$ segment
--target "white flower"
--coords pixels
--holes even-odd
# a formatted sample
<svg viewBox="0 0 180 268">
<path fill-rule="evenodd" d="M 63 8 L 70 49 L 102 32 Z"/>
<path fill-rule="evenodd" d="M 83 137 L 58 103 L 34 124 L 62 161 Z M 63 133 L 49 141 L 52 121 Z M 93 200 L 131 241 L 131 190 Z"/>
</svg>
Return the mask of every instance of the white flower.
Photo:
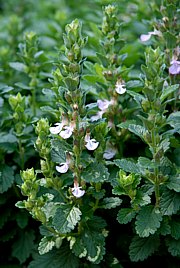
<svg viewBox="0 0 180 268">
<path fill-rule="evenodd" d="M 65 126 L 63 127 L 64 131 L 63 129 L 59 134 L 63 139 L 67 139 L 72 135 L 74 127 L 70 126 Z"/>
<path fill-rule="evenodd" d="M 66 162 L 64 163 L 62 163 L 58 166 L 56 166 L 56 170 L 61 173 L 66 173 L 67 172 L 69 168 L 69 164 Z"/>
<path fill-rule="evenodd" d="M 56 170 L 61 173 L 66 173 L 68 171 L 71 160 L 71 153 L 67 152 L 66 155 L 66 162 L 62 163 L 61 162 L 59 166 L 56 166 Z"/>
<path fill-rule="evenodd" d="M 98 108 L 102 111 L 106 111 L 111 103 L 111 101 L 109 101 L 106 99 L 104 100 L 97 100 L 97 104 Z"/>
<path fill-rule="evenodd" d="M 116 148 L 108 146 L 105 151 L 103 155 L 104 158 L 108 160 L 114 157 L 117 152 Z"/>
<path fill-rule="evenodd" d="M 85 194 L 85 190 L 81 190 L 82 187 L 79 187 L 79 184 L 76 182 L 74 182 L 74 188 L 72 188 L 72 193 L 75 197 L 79 198 L 83 196 Z"/>
<path fill-rule="evenodd" d="M 55 123 L 55 127 L 50 127 L 50 132 L 53 134 L 59 134 L 63 139 L 67 139 L 72 135 L 74 128 L 74 122 L 71 122 L 69 125 L 67 120 L 63 118 L 61 123 Z"/>
<path fill-rule="evenodd" d="M 115 91 L 119 94 L 124 94 L 126 91 L 126 89 L 124 81 L 122 81 L 121 79 L 117 81 L 115 87 Z"/>
<path fill-rule="evenodd" d="M 50 127 L 50 132 L 53 134 L 59 134 L 61 131 L 63 127 L 63 123 L 55 123 L 55 127 Z"/>
<path fill-rule="evenodd" d="M 90 135 L 88 132 L 85 137 L 85 141 L 86 143 L 85 147 L 89 150 L 92 151 L 96 149 L 98 147 L 99 143 L 100 142 L 98 142 L 94 139 L 90 139 Z"/>
<path fill-rule="evenodd" d="M 151 37 L 152 35 L 161 36 L 162 36 L 162 33 L 159 31 L 155 29 L 153 32 L 148 32 L 148 34 L 143 34 L 140 36 L 140 40 L 143 42 L 144 42 L 148 41 Z"/>
</svg>

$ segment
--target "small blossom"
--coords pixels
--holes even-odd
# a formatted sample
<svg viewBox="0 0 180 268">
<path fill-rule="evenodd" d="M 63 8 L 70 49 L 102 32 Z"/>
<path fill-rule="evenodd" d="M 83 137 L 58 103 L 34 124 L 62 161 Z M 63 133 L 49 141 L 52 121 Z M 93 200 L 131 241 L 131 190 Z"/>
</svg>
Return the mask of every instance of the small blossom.
<svg viewBox="0 0 180 268">
<path fill-rule="evenodd" d="M 123 94 L 127 91 L 126 90 L 125 84 L 123 80 L 119 79 L 120 80 L 117 80 L 115 87 L 115 91 L 119 94 Z"/>
<path fill-rule="evenodd" d="M 94 139 L 90 139 L 90 135 L 88 132 L 85 137 L 85 141 L 86 143 L 85 147 L 89 150 L 92 151 L 96 149 L 98 147 L 99 143 L 100 142 L 98 142 Z"/>
<path fill-rule="evenodd" d="M 107 147 L 103 155 L 104 158 L 108 160 L 112 158 L 116 155 L 117 151 L 116 148 L 108 146 Z"/>
<path fill-rule="evenodd" d="M 69 168 L 69 164 L 66 162 L 64 163 L 62 163 L 58 166 L 56 166 L 56 170 L 61 173 L 66 173 L 67 172 Z"/>
<path fill-rule="evenodd" d="M 71 160 L 71 153 L 67 152 L 66 157 L 66 162 L 62 163 L 61 162 L 59 166 L 56 166 L 56 170 L 61 173 L 66 173 L 68 171 Z"/>
<path fill-rule="evenodd" d="M 151 37 L 152 35 L 161 36 L 162 36 L 162 33 L 159 31 L 155 29 L 153 32 L 148 32 L 148 34 L 143 34 L 140 36 L 140 40 L 143 42 L 144 42 L 148 41 Z"/>
<path fill-rule="evenodd" d="M 83 196 L 85 194 L 85 190 L 81 190 L 82 187 L 79 187 L 79 185 L 76 180 L 74 183 L 74 188 L 72 188 L 72 193 L 75 197 L 79 198 Z"/>
<path fill-rule="evenodd" d="M 173 75 L 175 75 L 180 74 L 180 61 L 178 61 L 174 59 L 173 59 L 170 64 L 172 65 L 169 67 L 169 73 Z"/>
<path fill-rule="evenodd" d="M 72 134 L 74 129 L 74 127 L 70 126 L 64 126 L 63 129 L 65 129 L 61 131 L 59 135 L 64 139 L 68 139 Z"/>
<path fill-rule="evenodd" d="M 111 103 L 111 101 L 109 101 L 106 99 L 104 100 L 97 100 L 97 104 L 98 108 L 102 111 L 106 111 Z"/>
<path fill-rule="evenodd" d="M 74 128 L 74 122 L 71 122 L 70 125 L 69 125 L 67 120 L 63 118 L 61 123 L 57 123 L 56 122 L 55 127 L 50 127 L 50 132 L 53 134 L 59 134 L 63 139 L 67 139 L 72 135 Z"/>
<path fill-rule="evenodd" d="M 61 131 L 63 127 L 63 123 L 55 123 L 55 127 L 50 127 L 50 130 L 51 134 L 59 134 Z"/>
</svg>

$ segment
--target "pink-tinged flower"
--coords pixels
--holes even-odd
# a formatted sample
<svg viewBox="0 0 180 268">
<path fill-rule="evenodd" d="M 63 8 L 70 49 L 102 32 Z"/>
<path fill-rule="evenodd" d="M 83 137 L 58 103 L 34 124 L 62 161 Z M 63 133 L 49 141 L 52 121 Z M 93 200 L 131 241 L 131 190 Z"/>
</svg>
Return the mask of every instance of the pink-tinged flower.
<svg viewBox="0 0 180 268">
<path fill-rule="evenodd" d="M 100 110 L 101 111 L 98 111 L 95 115 L 91 117 L 91 122 L 98 121 L 96 120 L 102 119 L 103 114 L 106 112 L 109 107 L 109 106 L 114 104 L 114 100 L 108 101 L 110 100 L 105 99 L 103 100 L 97 100 L 97 105 Z"/>
<path fill-rule="evenodd" d="M 117 151 L 117 149 L 110 145 L 110 144 L 108 145 L 107 146 L 105 152 L 104 151 L 103 157 L 108 160 L 112 158 L 116 155 Z"/>
<path fill-rule="evenodd" d="M 175 60 L 174 58 L 170 63 L 171 65 L 169 68 L 169 73 L 173 75 L 175 75 L 180 74 L 180 61 Z"/>
<path fill-rule="evenodd" d="M 80 198 L 81 197 L 85 194 L 85 190 L 81 190 L 82 187 L 79 187 L 79 185 L 76 180 L 74 183 L 74 188 L 72 188 L 72 193 L 76 198 Z"/>
<path fill-rule="evenodd" d="M 120 93 L 120 95 L 125 93 L 126 91 L 125 82 L 123 80 L 119 79 L 119 81 L 118 79 L 115 86 L 115 90 L 119 95 Z"/>
<path fill-rule="evenodd" d="M 86 142 L 85 146 L 88 150 L 92 151 L 96 149 L 98 147 L 99 143 L 100 142 L 98 142 L 94 139 L 90 139 L 90 135 L 88 132 L 85 137 L 85 142 Z"/>
<path fill-rule="evenodd" d="M 150 36 L 155 35 L 161 37 L 162 35 L 163 34 L 159 31 L 155 29 L 153 32 L 148 32 L 148 34 L 143 34 L 140 36 L 140 40 L 143 42 L 149 41 L 148 40 L 152 37 Z"/>
</svg>

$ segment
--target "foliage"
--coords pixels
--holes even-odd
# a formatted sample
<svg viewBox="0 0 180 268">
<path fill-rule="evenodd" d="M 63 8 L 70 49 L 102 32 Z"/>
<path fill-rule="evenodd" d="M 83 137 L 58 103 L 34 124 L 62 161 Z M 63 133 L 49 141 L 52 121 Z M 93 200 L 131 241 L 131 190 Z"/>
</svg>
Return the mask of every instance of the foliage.
<svg viewBox="0 0 180 268">
<path fill-rule="evenodd" d="M 44 1 L 17 1 L 7 0 L 0 5 L 1 34 L 0 97 L 0 208 L 1 212 L 0 225 L 0 240 L 3 245 L 0 267 L 52 267 L 57 268 L 74 267 L 140 267 L 146 265 L 155 265 L 159 260 L 167 267 L 178 267 L 179 257 L 180 226 L 179 215 L 180 210 L 179 143 L 179 78 L 180 70 L 179 63 L 178 0 L 156 1 L 81 1 L 62 0 Z"/>
</svg>

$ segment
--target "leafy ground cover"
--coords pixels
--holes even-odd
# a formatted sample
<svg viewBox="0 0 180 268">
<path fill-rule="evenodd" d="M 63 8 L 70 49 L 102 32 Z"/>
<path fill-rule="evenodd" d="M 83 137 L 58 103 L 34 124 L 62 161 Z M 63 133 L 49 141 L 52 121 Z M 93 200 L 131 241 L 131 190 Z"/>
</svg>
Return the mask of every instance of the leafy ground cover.
<svg viewBox="0 0 180 268">
<path fill-rule="evenodd" d="M 180 130 L 179 93 L 180 55 L 179 42 L 179 3 L 175 0 L 153 1 L 142 1 L 68 0 L 38 1 L 30 0 L 0 1 L 0 161 L 0 237 L 1 245 L 0 268 L 45 268 L 112 267 L 117 268 L 155 266 L 160 262 L 165 267 L 179 267 L 180 255 L 180 175 L 180 151 L 179 134 Z"/>
</svg>

